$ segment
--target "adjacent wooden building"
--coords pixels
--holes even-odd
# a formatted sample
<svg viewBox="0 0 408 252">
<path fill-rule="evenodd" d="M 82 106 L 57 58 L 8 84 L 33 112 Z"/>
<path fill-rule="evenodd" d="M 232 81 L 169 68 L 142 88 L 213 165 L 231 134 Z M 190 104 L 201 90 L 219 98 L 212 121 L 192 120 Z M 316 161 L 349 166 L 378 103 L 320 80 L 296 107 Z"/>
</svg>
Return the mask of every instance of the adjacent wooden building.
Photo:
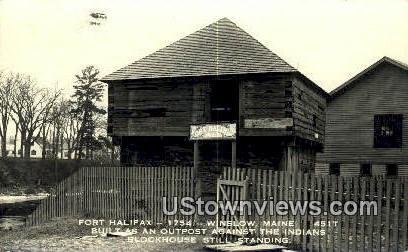
<svg viewBox="0 0 408 252">
<path fill-rule="evenodd" d="M 325 112 L 327 93 L 314 83 L 228 19 L 224 18 L 101 79 L 109 86 L 108 133 L 121 148 L 121 162 L 125 165 L 178 165 L 195 166 L 197 174 L 203 184 L 208 185 L 214 181 L 214 176 L 225 166 L 264 168 L 279 170 L 313 170 L 316 152 L 322 149 L 324 138 Z M 207 193 L 212 189 L 202 189 Z"/>
<path fill-rule="evenodd" d="M 391 176 L 408 176 L 408 65 L 389 58 L 384 57 L 330 93 L 331 97 L 329 101 L 326 116 L 325 144 L 324 152 L 318 155 L 318 161 L 316 165 L 316 173 L 337 174 L 348 176 L 386 175 Z"/>
</svg>

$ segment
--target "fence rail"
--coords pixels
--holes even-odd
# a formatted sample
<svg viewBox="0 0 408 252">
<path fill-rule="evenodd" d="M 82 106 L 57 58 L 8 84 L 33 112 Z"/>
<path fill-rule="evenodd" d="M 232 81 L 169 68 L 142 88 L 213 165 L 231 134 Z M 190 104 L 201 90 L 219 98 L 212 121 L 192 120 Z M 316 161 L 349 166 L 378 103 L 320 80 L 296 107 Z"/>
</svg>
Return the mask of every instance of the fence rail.
<svg viewBox="0 0 408 252">
<path fill-rule="evenodd" d="M 248 220 L 254 220 L 258 223 L 282 221 L 294 221 L 295 227 L 274 227 L 286 232 L 286 236 L 291 244 L 298 244 L 303 250 L 314 251 L 363 251 L 403 251 L 408 249 L 408 179 L 389 179 L 382 177 L 343 177 L 290 173 L 256 169 L 225 168 L 220 178 L 224 180 L 239 181 L 246 180 L 248 184 L 247 199 L 260 202 L 267 201 L 293 200 L 302 202 L 316 200 L 321 201 L 323 212 L 329 212 L 329 203 L 335 200 L 342 202 L 349 201 L 375 201 L 378 205 L 378 215 L 342 215 L 322 214 L 318 216 L 294 214 L 279 216 L 268 211 L 262 215 L 249 215 Z M 162 213 L 163 204 L 162 197 L 166 196 L 168 205 L 174 204 L 172 197 L 194 196 L 195 186 L 192 167 L 84 167 L 61 182 L 48 198 L 44 199 L 36 210 L 26 220 L 28 226 L 35 225 L 56 217 L 81 215 L 114 219 L 137 219 L 150 220 L 156 223 L 164 223 L 169 220 L 176 219 L 192 220 L 193 217 L 177 215 L 168 217 Z M 321 235 L 300 234 L 292 233 L 290 229 L 309 230 L 317 230 Z M 337 220 L 337 225 L 328 226 L 327 223 L 333 223 Z"/>
</svg>

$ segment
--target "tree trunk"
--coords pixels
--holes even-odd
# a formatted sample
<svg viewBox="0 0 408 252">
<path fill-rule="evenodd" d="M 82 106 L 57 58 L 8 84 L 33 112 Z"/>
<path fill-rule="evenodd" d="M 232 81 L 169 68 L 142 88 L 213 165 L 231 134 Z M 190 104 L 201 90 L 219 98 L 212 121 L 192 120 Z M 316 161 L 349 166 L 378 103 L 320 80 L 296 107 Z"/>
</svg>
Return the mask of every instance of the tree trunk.
<svg viewBox="0 0 408 252">
<path fill-rule="evenodd" d="M 7 140 L 5 134 L 1 139 L 1 156 L 3 157 L 7 157 Z"/>
<path fill-rule="evenodd" d="M 52 159 L 55 159 L 56 152 L 55 151 L 55 136 L 56 138 L 55 124 L 53 124 L 52 138 L 52 142 L 51 147 L 52 145 Z"/>
<path fill-rule="evenodd" d="M 16 129 L 13 142 L 14 147 L 13 152 L 14 150 L 14 157 L 17 157 L 17 143 L 18 129 L 18 125 L 16 122 Z"/>
<path fill-rule="evenodd" d="M 111 151 L 111 160 L 114 161 L 115 159 L 115 144 L 114 146 L 112 142 Z"/>
<path fill-rule="evenodd" d="M 59 148 L 60 144 L 59 146 L 60 132 L 60 128 L 57 124 L 57 128 L 55 140 L 55 158 L 58 159 Z"/>
<path fill-rule="evenodd" d="M 24 149 L 24 158 L 28 159 L 30 158 L 31 146 L 31 141 L 29 140 L 25 142 Z"/>
<path fill-rule="evenodd" d="M 64 138 L 63 134 L 61 134 L 60 145 L 61 154 L 60 157 L 62 159 L 64 159 L 64 145 L 63 147 L 64 143 Z"/>
<path fill-rule="evenodd" d="M 24 158 L 24 152 L 25 154 L 24 148 L 26 140 L 26 132 L 27 131 L 23 130 L 21 132 L 20 148 L 20 158 Z"/>
<path fill-rule="evenodd" d="M 46 127 L 44 124 L 42 131 L 42 159 L 45 159 L 46 157 L 46 143 L 47 145 L 46 136 L 47 138 L 46 133 Z"/>
<path fill-rule="evenodd" d="M 68 138 L 67 141 L 67 149 L 68 157 L 66 158 L 71 159 L 72 150 L 71 147 L 71 142 Z"/>
<path fill-rule="evenodd" d="M 1 155 L 2 157 L 6 157 L 7 155 L 6 142 L 7 144 L 7 133 L 9 117 L 7 107 L 6 110 L 6 114 L 2 116 L 2 126 L 0 130 L 2 131 L 0 133 L 1 137 Z"/>
<path fill-rule="evenodd" d="M 29 159 L 31 154 L 31 147 L 34 142 L 33 132 L 30 131 L 26 136 L 24 144 L 24 158 Z"/>
</svg>

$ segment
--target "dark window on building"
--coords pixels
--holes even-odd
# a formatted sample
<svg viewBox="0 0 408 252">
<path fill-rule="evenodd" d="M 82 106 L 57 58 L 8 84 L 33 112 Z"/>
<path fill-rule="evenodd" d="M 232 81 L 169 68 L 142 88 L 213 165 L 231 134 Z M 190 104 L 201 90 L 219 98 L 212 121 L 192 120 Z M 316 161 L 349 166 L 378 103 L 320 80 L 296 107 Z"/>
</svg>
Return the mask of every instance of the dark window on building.
<svg viewBox="0 0 408 252">
<path fill-rule="evenodd" d="M 338 163 L 330 163 L 329 166 L 329 175 L 338 175 L 336 176 L 340 175 L 340 164 Z"/>
<path fill-rule="evenodd" d="M 239 87 L 237 82 L 233 80 L 218 80 L 211 83 L 211 87 L 210 102 L 211 113 L 210 117 L 212 122 L 233 121 L 237 121 L 239 116 Z"/>
<path fill-rule="evenodd" d="M 370 164 L 361 164 L 360 169 L 360 175 L 363 176 L 371 176 L 372 174 L 372 165 Z"/>
<path fill-rule="evenodd" d="M 398 174 L 398 166 L 395 164 L 387 164 L 386 167 L 386 176 L 397 176 Z"/>
<path fill-rule="evenodd" d="M 153 108 L 151 109 L 146 109 L 145 112 L 149 114 L 150 117 L 165 117 L 166 115 L 167 109 L 165 108 Z"/>
<path fill-rule="evenodd" d="M 313 115 L 313 127 L 316 128 L 317 126 L 317 116 L 315 115 Z"/>
<path fill-rule="evenodd" d="M 402 148 L 402 124 L 403 116 L 400 114 L 389 114 L 385 115 L 374 115 L 374 148 Z"/>
<path fill-rule="evenodd" d="M 31 150 L 31 154 L 29 155 L 33 156 L 36 156 L 37 152 L 35 150 Z"/>
</svg>

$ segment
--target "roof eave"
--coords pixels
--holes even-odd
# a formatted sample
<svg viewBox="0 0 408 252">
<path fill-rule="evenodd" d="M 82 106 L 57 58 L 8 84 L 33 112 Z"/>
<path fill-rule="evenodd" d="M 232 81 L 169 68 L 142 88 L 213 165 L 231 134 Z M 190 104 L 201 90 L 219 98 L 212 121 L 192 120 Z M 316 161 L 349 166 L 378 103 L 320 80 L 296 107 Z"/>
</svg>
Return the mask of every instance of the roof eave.
<svg viewBox="0 0 408 252">
<path fill-rule="evenodd" d="M 158 76 L 154 77 L 132 78 L 110 79 L 103 78 L 99 80 L 102 82 L 109 83 L 115 82 L 128 81 L 138 81 L 155 80 L 168 79 L 189 78 L 212 78 L 222 76 L 238 76 L 247 75 L 268 74 L 279 74 L 286 73 L 290 74 L 295 73 L 299 73 L 299 71 L 295 69 L 294 70 L 282 71 L 277 71 L 255 72 L 233 73 L 226 73 L 217 75 L 211 74 L 195 75 L 191 75 L 169 76 Z"/>
</svg>

